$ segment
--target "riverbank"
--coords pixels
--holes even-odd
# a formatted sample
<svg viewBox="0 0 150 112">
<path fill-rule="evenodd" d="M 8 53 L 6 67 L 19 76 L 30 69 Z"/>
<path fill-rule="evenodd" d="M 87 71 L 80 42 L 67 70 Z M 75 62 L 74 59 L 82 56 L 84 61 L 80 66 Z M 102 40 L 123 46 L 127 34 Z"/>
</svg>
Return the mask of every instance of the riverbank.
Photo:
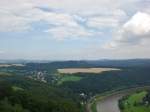
<svg viewBox="0 0 150 112">
<path fill-rule="evenodd" d="M 136 92 L 132 94 L 131 94 L 128 96 L 121 98 L 121 100 L 119 100 L 119 105 L 121 112 L 150 112 L 149 97 L 146 96 L 150 94 L 149 91 L 144 90 Z"/>
<path fill-rule="evenodd" d="M 141 90 L 148 89 L 150 88 L 150 86 L 143 86 L 141 87 L 132 87 L 127 89 L 127 88 L 122 89 L 118 89 L 110 91 L 97 95 L 93 97 L 88 101 L 87 108 L 87 112 L 98 112 L 97 109 L 97 103 L 101 101 L 106 99 L 106 98 L 116 95 L 124 94 L 123 95 L 131 94 L 133 92 Z"/>
</svg>

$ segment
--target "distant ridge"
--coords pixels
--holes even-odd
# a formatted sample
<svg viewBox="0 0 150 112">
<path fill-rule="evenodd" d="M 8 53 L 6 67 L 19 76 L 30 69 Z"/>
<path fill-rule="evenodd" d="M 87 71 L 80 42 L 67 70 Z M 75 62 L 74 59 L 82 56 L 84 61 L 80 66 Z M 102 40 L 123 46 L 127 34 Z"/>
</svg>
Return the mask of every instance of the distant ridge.
<svg viewBox="0 0 150 112">
<path fill-rule="evenodd" d="M 115 67 L 124 67 L 139 66 L 150 66 L 150 59 L 121 59 L 117 60 L 113 59 L 115 60 L 111 59 L 102 59 L 100 60 L 77 60 L 61 61 L 57 61 L 41 60 L 0 60 L 0 63 L 15 64 L 13 63 L 19 64 L 19 63 L 23 64 L 32 63 L 46 63 L 54 66 L 65 67 L 92 67 L 90 66 L 99 67 L 108 67 L 106 66 Z"/>
</svg>

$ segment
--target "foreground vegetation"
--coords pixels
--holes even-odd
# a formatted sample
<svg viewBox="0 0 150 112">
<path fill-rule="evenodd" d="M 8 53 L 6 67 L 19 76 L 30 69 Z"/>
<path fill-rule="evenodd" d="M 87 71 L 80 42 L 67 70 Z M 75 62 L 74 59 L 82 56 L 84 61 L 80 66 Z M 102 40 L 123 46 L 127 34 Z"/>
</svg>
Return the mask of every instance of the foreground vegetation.
<svg viewBox="0 0 150 112">
<path fill-rule="evenodd" d="M 40 82 L 27 79 L 26 79 L 23 77 L 14 76 L 12 77 L 5 77 L 5 81 L 4 79 L 3 81 L 4 77 L 0 77 L 0 112 L 81 112 L 82 110 L 82 108 L 77 97 L 70 92 L 71 93 L 67 93 L 70 91 L 66 91 L 49 86 L 46 84 Z M 6 80 L 7 78 L 7 82 Z"/>
<path fill-rule="evenodd" d="M 122 112 L 150 112 L 150 106 L 145 103 L 147 102 L 144 102 L 144 99 L 147 95 L 148 94 L 147 91 L 140 91 L 142 92 L 137 92 L 128 96 L 126 96 L 119 101 L 119 106 Z"/>
</svg>

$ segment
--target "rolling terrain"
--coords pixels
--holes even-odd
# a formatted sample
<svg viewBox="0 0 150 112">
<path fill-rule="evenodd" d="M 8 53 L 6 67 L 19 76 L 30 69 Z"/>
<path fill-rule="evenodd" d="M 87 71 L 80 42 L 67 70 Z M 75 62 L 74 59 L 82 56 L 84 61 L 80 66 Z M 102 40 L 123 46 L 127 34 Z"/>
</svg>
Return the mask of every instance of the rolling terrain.
<svg viewBox="0 0 150 112">
<path fill-rule="evenodd" d="M 1 86 L 0 94 L 1 98 L 1 105 L 0 109 L 3 109 L 3 112 L 7 112 L 7 108 L 3 108 L 5 103 L 9 106 L 10 106 L 10 110 L 19 109 L 20 108 L 25 111 L 38 112 L 47 112 L 51 111 L 55 112 L 85 112 L 87 102 L 94 96 L 108 91 L 116 91 L 125 89 L 133 87 L 146 86 L 150 85 L 150 74 L 149 76 L 150 70 L 150 60 L 145 60 L 109 60 L 87 61 L 67 61 L 45 62 L 41 63 L 37 62 L 28 63 L 16 63 L 19 64 L 23 64 L 24 66 L 0 66 L 0 81 L 1 85 L 7 85 L 5 86 Z M 29 98 L 28 102 L 21 98 L 20 94 L 25 94 L 24 98 Z M 32 108 L 27 104 L 32 100 L 33 102 Z M 37 107 L 39 107 L 39 110 L 33 110 Z M 18 95 L 20 99 L 17 99 L 16 95 Z M 6 91 L 7 94 L 1 94 Z M 42 104 L 44 106 L 38 106 Z M 26 102 L 27 105 L 23 104 Z M 18 112 L 23 112 L 22 110 Z M 14 99 L 10 98 L 14 97 Z M 8 65 L 10 64 L 7 62 Z"/>
</svg>

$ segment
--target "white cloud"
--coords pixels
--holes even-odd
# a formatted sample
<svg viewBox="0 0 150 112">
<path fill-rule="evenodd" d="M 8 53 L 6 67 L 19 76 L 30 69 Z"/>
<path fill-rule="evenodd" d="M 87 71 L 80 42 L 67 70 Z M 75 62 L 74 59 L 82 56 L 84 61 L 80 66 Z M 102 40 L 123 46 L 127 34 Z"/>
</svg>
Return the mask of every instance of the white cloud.
<svg viewBox="0 0 150 112">
<path fill-rule="evenodd" d="M 61 24 L 70 25 L 74 25 L 76 24 L 74 20 L 72 18 L 77 19 L 80 21 L 84 21 L 89 18 L 85 18 L 78 16 L 76 16 L 77 14 L 85 16 L 86 15 L 90 16 L 96 14 L 106 14 L 110 12 L 114 13 L 118 13 L 119 12 L 118 10 L 119 0 L 78 0 L 74 1 L 66 0 L 62 0 L 61 2 L 58 0 L 45 0 L 47 1 L 39 0 L 38 1 L 32 0 L 13 0 L 13 2 L 10 0 L 0 1 L 0 23 L 4 23 L 3 24 L 4 27 L 1 27 L 1 29 L 0 31 L 4 31 L 2 28 L 7 29 L 9 26 L 9 30 L 10 30 L 14 31 L 15 29 L 18 30 L 20 26 L 20 29 L 27 29 L 30 27 L 30 23 L 37 21 L 44 20 L 50 23 L 57 24 L 57 25 Z M 51 12 L 45 12 L 37 8 L 42 6 L 44 7 L 45 6 L 50 9 L 59 9 L 60 11 L 59 13 Z M 11 20 L 7 20 L 11 18 L 13 19 Z M 111 18 L 110 15 L 109 18 Z M 108 21 L 112 22 L 109 20 L 108 20 Z"/>
<path fill-rule="evenodd" d="M 110 43 L 110 46 L 114 47 L 122 45 L 128 46 L 131 45 L 129 46 L 145 44 L 145 42 L 148 43 L 146 42 L 150 43 L 150 14 L 142 12 L 137 12 L 130 20 L 126 22 L 123 26 L 118 32 L 116 36 L 115 38 L 114 36 L 114 40 Z"/>
<path fill-rule="evenodd" d="M 112 9 L 117 8 L 120 2 L 118 1 L 120 0 L 73 0 L 75 1 L 71 0 L 73 1 L 67 0 L 61 0 L 61 3 L 60 0 L 47 0 L 45 1 L 41 0 L 37 1 L 33 0 L 31 1 L 39 5 L 46 5 L 53 8 L 57 8 L 62 9 L 67 12 L 72 13 L 85 14 L 85 15 L 89 14 L 93 14 L 103 12 L 105 9 L 105 11 L 109 9 L 108 8 L 111 10 Z"/>
<path fill-rule="evenodd" d="M 49 12 L 45 12 L 37 8 L 33 7 L 30 5 L 31 7 L 26 6 L 22 8 L 18 7 L 18 9 L 16 8 L 4 9 L 0 9 L 0 22 L 1 26 L 0 27 L 0 31 L 6 32 L 10 31 L 27 30 L 31 28 L 31 24 L 32 22 L 45 21 L 49 24 L 55 25 L 58 26 L 63 26 L 61 25 L 68 26 L 75 26 L 79 25 L 75 22 L 73 17 L 68 14 L 62 13 Z"/>
<path fill-rule="evenodd" d="M 45 21 L 49 26 L 53 26 L 55 27 L 50 27 L 46 32 L 50 33 L 54 38 L 59 39 L 71 38 L 76 37 L 74 38 L 87 37 L 92 36 L 91 31 L 87 30 L 83 27 L 77 22 L 84 22 L 85 20 L 85 18 L 75 14 L 71 14 L 64 12 L 46 11 L 44 11 L 37 7 L 42 6 L 42 4 L 43 2 L 45 6 L 46 3 L 54 2 L 52 1 L 42 2 L 42 3 L 38 4 L 37 0 L 36 2 L 27 0 L 21 0 L 23 1 L 18 0 L 14 0 L 12 4 L 9 3 L 9 0 L 5 0 L 5 1 L 0 2 L 0 7 L 1 5 L 0 12 L 0 24 L 1 24 L 0 28 L 0 32 L 13 32 L 24 31 L 32 29 L 32 28 L 31 24 L 34 22 Z"/>
<path fill-rule="evenodd" d="M 13 1 L 13 3 L 8 3 L 11 1 L 8 0 L 0 2 L 0 22 L 1 26 L 0 27 L 0 31 L 6 32 L 9 31 L 27 30 L 30 29 L 31 25 L 32 22 L 36 22 L 43 20 L 41 21 L 46 21 L 47 23 L 59 26 L 63 25 L 70 26 L 76 26 L 77 24 L 74 20 L 74 19 L 71 15 L 64 13 L 46 12 L 43 11 L 37 8 L 39 6 L 34 3 L 27 1 L 29 0 L 24 0 L 21 2 L 18 0 Z"/>
<path fill-rule="evenodd" d="M 112 27 L 117 27 L 118 23 L 119 22 L 115 19 L 106 17 L 94 17 L 90 19 L 87 24 L 90 28 L 91 27 L 99 29 L 100 27 L 100 29 Z"/>
<path fill-rule="evenodd" d="M 48 34 L 50 38 L 54 38 L 59 40 L 72 39 L 84 39 L 86 36 L 88 40 L 88 46 L 92 45 L 91 50 L 87 49 L 74 49 L 78 51 L 74 53 L 67 52 L 71 59 L 75 55 L 80 58 L 81 56 L 85 57 L 109 57 L 107 58 L 116 57 L 138 57 L 136 56 L 143 57 L 145 56 L 150 57 L 150 53 L 148 53 L 149 49 L 150 41 L 149 36 L 150 38 L 150 4 L 149 0 L 12 0 L 0 0 L 0 32 L 7 32 L 5 33 L 13 32 L 26 31 L 30 30 L 29 34 L 33 35 L 32 28 L 39 26 L 44 22 L 44 25 L 46 22 L 46 32 L 44 28 L 39 28 Z M 20 53 L 20 55 L 30 56 L 35 56 L 33 55 L 39 56 L 37 52 L 31 55 L 27 55 L 26 53 Z M 108 45 L 103 48 L 101 46 L 111 40 L 112 40 Z M 42 22 L 38 25 L 32 26 L 34 22 L 34 24 L 38 24 L 38 22 Z M 105 49 L 105 47 L 112 48 L 116 49 Z M 14 53 L 15 58 L 19 53 Z M 39 35 L 43 40 L 44 42 L 43 36 Z M 73 49 L 71 45 L 70 44 L 70 49 Z M 4 52 L 0 51 L 0 55 Z M 61 52 L 57 54 L 62 54 Z M 61 57 L 63 55 L 58 55 Z M 57 55 L 53 57 L 57 57 Z M 147 52 L 147 54 L 144 53 Z"/>
<path fill-rule="evenodd" d="M 68 38 L 72 39 L 71 38 L 75 39 L 79 39 L 84 37 L 88 38 L 86 37 L 90 37 L 93 36 L 93 33 L 89 31 L 86 31 L 84 28 L 80 27 L 55 27 L 57 28 L 53 28 L 46 31 L 47 32 L 53 36 L 51 37 L 58 39 L 59 40 L 70 39 Z"/>
<path fill-rule="evenodd" d="M 123 4 L 128 4 L 129 2 L 131 6 L 139 0 L 133 0 L 132 2 L 129 0 L 124 1 L 116 0 L 77 0 L 73 1 L 67 0 L 55 0 L 44 0 L 46 1 L 40 0 L 13 0 L 13 2 L 10 0 L 4 0 L 0 2 L 0 32 L 9 32 L 20 31 L 24 31 L 32 29 L 31 23 L 35 22 L 44 21 L 49 25 L 54 27 L 46 30 L 56 37 L 61 37 L 57 35 L 59 34 L 54 34 L 55 32 L 62 31 L 60 32 L 67 36 L 63 36 L 62 38 L 67 37 L 75 37 L 80 36 L 87 37 L 95 35 L 102 31 L 107 29 L 108 28 L 112 29 L 116 29 L 127 19 L 127 15 L 125 11 L 121 8 Z M 81 23 L 83 22 L 89 27 L 98 29 L 96 33 L 96 31 L 91 31 L 82 24 Z M 55 12 L 55 10 L 45 11 L 39 8 L 40 7 L 46 7 L 50 9 L 56 9 L 59 10 Z"/>
<path fill-rule="evenodd" d="M 8 12 L 4 12 L 0 11 L 0 22 L 1 26 L 0 27 L 0 31 L 5 32 L 14 31 L 18 30 L 16 31 L 22 31 L 32 28 L 29 26 L 30 20 L 27 18 L 26 18 L 14 15 Z"/>
<path fill-rule="evenodd" d="M 118 20 L 114 19 L 115 18 L 103 17 L 92 17 L 92 19 L 91 17 L 87 23 L 88 27 L 99 29 L 109 28 L 113 28 L 118 26 L 119 23 Z"/>
<path fill-rule="evenodd" d="M 97 29 L 112 28 L 110 29 L 118 27 L 126 18 L 127 16 L 125 12 L 122 10 L 116 9 L 112 11 L 108 11 L 110 12 L 103 15 L 97 16 L 96 16 L 89 18 L 87 24 L 89 27 L 97 28 Z"/>
<path fill-rule="evenodd" d="M 150 14 L 148 14 L 143 12 L 139 12 L 135 14 L 131 19 L 132 20 L 130 20 L 125 24 L 123 28 L 126 32 L 130 32 L 138 36 L 142 35 L 140 36 L 146 35 L 150 33 Z"/>
</svg>

